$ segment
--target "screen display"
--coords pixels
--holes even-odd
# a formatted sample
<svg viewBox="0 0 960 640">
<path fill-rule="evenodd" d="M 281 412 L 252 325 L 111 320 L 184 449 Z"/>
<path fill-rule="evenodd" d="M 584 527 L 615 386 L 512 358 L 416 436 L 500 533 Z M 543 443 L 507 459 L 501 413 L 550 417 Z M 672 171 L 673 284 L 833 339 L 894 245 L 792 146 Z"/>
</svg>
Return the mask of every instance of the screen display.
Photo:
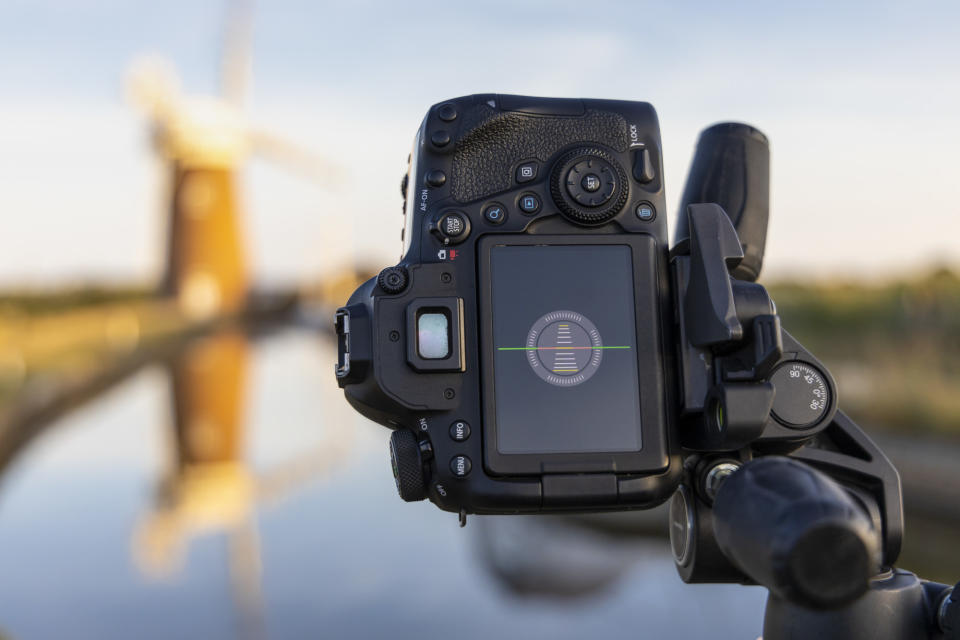
<svg viewBox="0 0 960 640">
<path fill-rule="evenodd" d="M 634 452 L 642 450 L 632 255 L 629 245 L 578 245 L 492 246 L 490 256 L 495 417 L 497 450 L 502 454 L 540 454 L 594 452 Z"/>
</svg>

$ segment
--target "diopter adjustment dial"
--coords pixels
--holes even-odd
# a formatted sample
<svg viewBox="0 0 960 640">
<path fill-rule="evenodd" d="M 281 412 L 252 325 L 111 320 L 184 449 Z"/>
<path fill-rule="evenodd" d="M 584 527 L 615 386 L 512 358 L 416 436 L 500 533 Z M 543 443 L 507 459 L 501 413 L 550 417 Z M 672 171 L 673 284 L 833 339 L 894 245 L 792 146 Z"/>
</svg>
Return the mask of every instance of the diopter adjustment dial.
<svg viewBox="0 0 960 640">
<path fill-rule="evenodd" d="M 401 292 L 406 288 L 409 278 L 407 271 L 403 266 L 399 266 L 390 267 L 383 269 L 378 276 L 377 281 L 381 289 L 387 293 L 393 295 Z"/>
<path fill-rule="evenodd" d="M 620 212 L 628 198 L 627 174 L 612 155 L 602 149 L 594 147 L 582 147 L 564 154 L 556 164 L 551 177 L 551 193 L 555 202 L 563 214 L 579 224 L 592 225 L 604 223 Z"/>
</svg>

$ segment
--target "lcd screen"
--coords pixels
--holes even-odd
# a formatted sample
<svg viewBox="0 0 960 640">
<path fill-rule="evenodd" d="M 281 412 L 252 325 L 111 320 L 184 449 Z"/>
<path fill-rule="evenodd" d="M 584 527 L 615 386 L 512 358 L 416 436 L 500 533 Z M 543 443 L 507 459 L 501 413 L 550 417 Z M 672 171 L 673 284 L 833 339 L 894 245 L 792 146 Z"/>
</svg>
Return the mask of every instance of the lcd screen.
<svg viewBox="0 0 960 640">
<path fill-rule="evenodd" d="M 544 454 L 590 452 L 636 452 L 642 449 L 636 337 L 637 332 L 631 247 L 624 245 L 498 245 L 491 247 L 490 268 L 493 365 L 496 442 L 500 454 Z"/>
</svg>

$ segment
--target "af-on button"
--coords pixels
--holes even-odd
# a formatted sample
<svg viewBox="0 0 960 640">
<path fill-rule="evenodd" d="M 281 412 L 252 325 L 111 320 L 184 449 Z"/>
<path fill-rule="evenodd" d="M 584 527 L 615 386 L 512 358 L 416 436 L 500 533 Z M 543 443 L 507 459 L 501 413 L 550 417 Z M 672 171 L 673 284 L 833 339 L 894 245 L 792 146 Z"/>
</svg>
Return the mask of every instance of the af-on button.
<svg viewBox="0 0 960 640">
<path fill-rule="evenodd" d="M 427 186 L 436 187 L 442 187 L 446 182 L 446 176 L 444 172 L 438 169 L 432 169 L 425 176 L 425 182 Z"/>
</svg>

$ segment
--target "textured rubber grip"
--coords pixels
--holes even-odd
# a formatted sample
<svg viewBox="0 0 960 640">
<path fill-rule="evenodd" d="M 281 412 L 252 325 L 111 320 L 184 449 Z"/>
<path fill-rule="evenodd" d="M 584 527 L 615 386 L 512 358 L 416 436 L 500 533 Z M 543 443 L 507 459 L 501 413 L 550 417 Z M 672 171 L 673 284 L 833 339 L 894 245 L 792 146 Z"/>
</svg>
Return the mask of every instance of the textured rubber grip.
<svg viewBox="0 0 960 640">
<path fill-rule="evenodd" d="M 482 103 L 464 113 L 463 133 L 456 144 L 452 165 L 451 194 L 460 203 L 470 202 L 511 189 L 513 177 L 510 168 L 518 159 L 534 159 L 544 162 L 566 146 L 575 143 L 585 144 L 599 143 L 619 152 L 625 151 L 628 138 L 628 128 L 625 118 L 618 113 L 588 109 L 583 116 L 547 116 L 513 112 L 501 112 Z"/>
<path fill-rule="evenodd" d="M 718 545 L 730 561 L 752 578 L 779 596 L 800 605 L 817 608 L 833 608 L 849 603 L 866 591 L 870 577 L 879 570 L 880 556 L 879 537 L 865 511 L 845 490 L 824 474 L 803 463 L 783 457 L 765 457 L 749 463 L 728 478 L 719 489 L 714 504 L 714 528 Z"/>
<path fill-rule="evenodd" d="M 755 281 L 761 271 L 769 213 L 769 177 L 770 151 L 766 136 L 752 126 L 739 123 L 721 123 L 705 129 L 699 138 L 682 197 L 676 233 L 676 241 L 688 237 L 688 227 L 685 213 L 689 204 L 715 203 L 720 205 L 732 220 L 744 250 L 744 258 L 731 274 L 738 279 Z"/>
</svg>

